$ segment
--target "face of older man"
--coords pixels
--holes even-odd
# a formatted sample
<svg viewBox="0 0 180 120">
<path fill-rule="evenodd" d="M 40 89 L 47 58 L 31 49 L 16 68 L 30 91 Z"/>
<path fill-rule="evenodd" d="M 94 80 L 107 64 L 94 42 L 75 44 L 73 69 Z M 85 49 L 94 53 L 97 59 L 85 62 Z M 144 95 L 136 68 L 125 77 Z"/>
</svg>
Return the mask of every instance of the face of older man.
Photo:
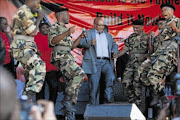
<svg viewBox="0 0 180 120">
<path fill-rule="evenodd" d="M 133 27 L 134 33 L 139 34 L 143 31 L 143 25 L 133 25 Z"/>
<path fill-rule="evenodd" d="M 94 21 L 94 28 L 100 33 L 102 33 L 104 29 L 104 21 L 100 18 L 96 18 Z"/>
<path fill-rule="evenodd" d="M 157 24 L 159 29 L 159 30 L 163 30 L 164 29 L 166 25 L 166 21 L 164 20 L 160 20 L 160 22 L 159 20 Z"/>
<path fill-rule="evenodd" d="M 165 19 L 167 19 L 171 18 L 174 14 L 174 10 L 172 8 L 168 7 L 163 7 L 161 11 L 161 12 L 163 15 Z"/>
<path fill-rule="evenodd" d="M 30 3 L 30 8 L 33 14 L 34 13 L 35 13 L 39 7 L 40 5 L 40 0 L 31 0 Z"/>
</svg>

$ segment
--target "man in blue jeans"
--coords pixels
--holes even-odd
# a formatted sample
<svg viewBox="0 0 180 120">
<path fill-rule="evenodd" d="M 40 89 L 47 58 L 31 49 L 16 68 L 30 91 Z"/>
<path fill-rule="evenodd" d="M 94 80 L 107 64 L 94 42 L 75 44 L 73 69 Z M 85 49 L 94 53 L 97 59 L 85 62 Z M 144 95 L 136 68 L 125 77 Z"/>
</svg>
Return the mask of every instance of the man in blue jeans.
<svg viewBox="0 0 180 120">
<path fill-rule="evenodd" d="M 110 103 L 113 102 L 113 82 L 115 78 L 114 71 L 114 63 L 113 58 L 115 58 L 117 54 L 118 47 L 116 43 L 114 41 L 112 37 L 108 32 L 104 31 L 104 21 L 102 20 L 103 19 L 98 17 L 94 19 L 94 25 L 93 23 L 94 29 L 90 29 L 87 33 L 87 36 L 83 38 L 82 39 L 79 45 L 79 47 L 85 48 L 84 49 L 84 54 L 82 66 L 83 69 L 87 75 L 89 80 L 90 98 L 90 104 L 99 104 L 99 96 L 100 80 L 102 74 L 105 80 L 105 90 L 104 95 L 105 101 L 106 103 Z"/>
</svg>

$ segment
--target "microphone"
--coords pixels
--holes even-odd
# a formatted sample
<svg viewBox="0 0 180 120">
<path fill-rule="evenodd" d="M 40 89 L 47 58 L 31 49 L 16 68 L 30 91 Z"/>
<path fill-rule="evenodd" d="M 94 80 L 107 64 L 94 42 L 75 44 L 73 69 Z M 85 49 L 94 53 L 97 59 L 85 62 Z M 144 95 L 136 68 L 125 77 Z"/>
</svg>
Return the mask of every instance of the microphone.
<svg viewBox="0 0 180 120">
<path fill-rule="evenodd" d="M 86 28 L 83 28 L 82 33 L 87 43 L 88 43 L 88 41 L 85 34 L 86 32 Z"/>
<path fill-rule="evenodd" d="M 151 44 L 153 47 L 154 43 L 154 37 L 155 33 L 153 31 L 151 34 Z"/>
</svg>

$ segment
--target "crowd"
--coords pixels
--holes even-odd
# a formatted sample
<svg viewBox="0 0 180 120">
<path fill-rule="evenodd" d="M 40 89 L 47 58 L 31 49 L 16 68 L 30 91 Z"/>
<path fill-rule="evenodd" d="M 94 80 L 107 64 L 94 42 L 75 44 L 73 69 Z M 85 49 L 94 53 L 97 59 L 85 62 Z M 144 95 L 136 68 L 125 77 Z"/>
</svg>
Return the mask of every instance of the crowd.
<svg viewBox="0 0 180 120">
<path fill-rule="evenodd" d="M 49 9 L 55 12 L 56 22 L 51 25 L 44 19 L 44 14 L 40 8 L 40 0 L 25 0 L 25 4 L 16 11 L 12 19 L 12 23 L 10 25 L 10 32 L 7 31 L 8 23 L 6 17 L 0 17 L 0 77 L 1 94 L 0 109 L 1 119 L 20 119 L 20 105 L 15 92 L 15 82 L 12 80 L 16 78 L 16 68 L 21 66 L 24 70 L 25 81 L 26 79 L 23 95 L 28 95 L 27 104 L 34 104 L 33 98 L 36 96 L 37 104 L 42 105 L 45 110 L 43 116 L 36 105 L 31 108 L 30 113 L 33 117 L 34 120 L 44 120 L 48 119 L 57 120 L 54 111 L 54 105 L 56 104 L 57 94 L 60 86 L 63 86 L 59 79 L 61 76 L 66 85 L 63 91 L 64 97 L 61 103 L 62 107 L 60 111 L 64 115 L 66 120 L 75 120 L 75 114 L 76 110 L 73 105 L 77 104 L 78 94 L 86 73 L 88 77 L 89 97 L 89 104 L 100 105 L 100 89 L 102 77 L 104 81 L 103 103 L 109 104 L 114 102 L 113 93 L 113 86 L 116 79 L 123 84 L 124 92 L 127 97 L 129 103 L 135 103 L 144 114 L 144 110 L 141 108 L 142 100 L 142 86 L 149 89 L 152 100 L 149 106 L 155 106 L 159 104 L 161 111 L 157 117 L 158 120 L 164 120 L 166 116 L 165 112 L 169 107 L 170 102 L 164 91 L 163 81 L 166 76 L 170 75 L 177 65 L 178 61 L 177 54 L 178 42 L 173 38 L 178 36 L 180 31 L 180 19 L 174 15 L 175 7 L 170 4 L 162 4 L 161 7 L 163 18 L 159 18 L 156 24 L 159 30 L 159 34 L 155 36 L 152 31 L 149 35 L 143 31 L 144 23 L 143 19 L 137 19 L 132 22 L 132 26 L 134 31 L 125 41 L 125 45 L 122 51 L 118 51 L 118 46 L 115 42 L 112 36 L 108 33 L 108 29 L 102 18 L 98 17 L 95 18 L 93 24 L 93 29 L 81 33 L 76 40 L 72 40 L 71 34 L 75 33 L 75 26 L 67 28 L 66 26 L 69 22 L 68 8 L 64 8 L 60 7 L 55 4 L 50 4 Z M 83 49 L 83 57 L 82 66 L 79 66 L 76 62 L 74 57 L 71 53 L 71 50 L 78 47 Z M 46 81 L 48 83 L 50 96 L 48 101 L 38 99 L 45 99 L 44 95 L 45 83 Z M 180 117 L 180 114 L 177 103 L 173 110 L 172 117 Z M 116 69 L 114 65 L 114 59 L 117 59 Z M 179 98 L 177 95 L 176 102 L 179 103 Z M 9 105 L 5 105 L 6 100 L 8 100 Z M 33 16 L 36 12 L 38 16 Z M 4 69 L 5 67 L 9 72 L 9 73 Z M 117 72 L 115 76 L 115 68 Z"/>
</svg>

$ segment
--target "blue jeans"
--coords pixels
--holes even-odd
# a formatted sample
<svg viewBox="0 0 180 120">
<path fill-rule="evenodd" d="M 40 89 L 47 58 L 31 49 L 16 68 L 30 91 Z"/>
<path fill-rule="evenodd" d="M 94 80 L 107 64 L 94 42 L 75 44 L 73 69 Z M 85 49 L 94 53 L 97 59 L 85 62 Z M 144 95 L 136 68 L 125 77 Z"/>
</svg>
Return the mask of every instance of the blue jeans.
<svg viewBox="0 0 180 120">
<path fill-rule="evenodd" d="M 104 77 L 105 81 L 105 86 L 104 97 L 108 103 L 114 102 L 113 101 L 113 82 L 115 78 L 114 71 L 112 68 L 112 67 L 109 60 L 99 59 L 98 60 L 97 58 L 96 63 L 97 72 L 93 74 L 89 74 L 88 77 L 89 81 L 90 99 L 90 104 L 99 104 L 99 93 L 100 83 L 101 73 Z"/>
<path fill-rule="evenodd" d="M 23 93 L 25 86 L 25 82 L 20 81 L 20 80 L 15 79 L 16 84 L 17 98 L 20 99 Z"/>
</svg>

